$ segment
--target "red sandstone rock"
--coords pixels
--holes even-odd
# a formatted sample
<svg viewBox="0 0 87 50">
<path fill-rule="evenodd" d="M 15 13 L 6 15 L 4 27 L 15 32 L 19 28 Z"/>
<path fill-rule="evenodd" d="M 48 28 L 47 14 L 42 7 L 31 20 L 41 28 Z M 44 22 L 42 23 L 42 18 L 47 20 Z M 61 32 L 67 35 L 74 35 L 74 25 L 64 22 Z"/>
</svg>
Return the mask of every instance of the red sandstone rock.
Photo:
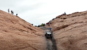
<svg viewBox="0 0 87 50">
<path fill-rule="evenodd" d="M 1 10 L 0 11 L 0 50 L 46 50 L 46 44 L 43 32 L 44 31 L 39 28 L 33 26 L 27 22 L 20 18 L 16 16 L 5 12 Z"/>
<path fill-rule="evenodd" d="M 67 15 L 64 15 L 60 17 L 59 16 L 51 22 L 51 26 L 50 26 L 52 29 L 54 33 L 54 36 L 56 40 L 58 50 L 87 50 L 87 11 L 83 11 L 85 12 L 78 12 Z M 48 27 L 47 25 L 46 27 Z"/>
</svg>

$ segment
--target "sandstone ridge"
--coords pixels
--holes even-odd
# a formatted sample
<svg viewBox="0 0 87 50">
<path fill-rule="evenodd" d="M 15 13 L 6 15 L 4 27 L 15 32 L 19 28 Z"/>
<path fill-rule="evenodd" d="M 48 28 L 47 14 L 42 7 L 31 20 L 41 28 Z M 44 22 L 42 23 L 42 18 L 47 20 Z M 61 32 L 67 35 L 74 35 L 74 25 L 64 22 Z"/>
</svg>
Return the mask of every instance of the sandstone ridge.
<svg viewBox="0 0 87 50">
<path fill-rule="evenodd" d="M 0 50 L 46 50 L 46 42 L 44 42 L 45 40 L 43 32 L 44 31 L 39 28 L 33 26 L 29 23 L 19 17 L 8 13 L 1 10 L 0 11 Z"/>
<path fill-rule="evenodd" d="M 87 11 L 82 11 L 84 12 L 77 12 L 70 14 L 63 15 L 57 16 L 52 22 L 51 20 L 50 28 L 51 26 L 53 33 L 54 31 L 54 36 L 56 40 L 58 50 L 87 50 Z"/>
</svg>

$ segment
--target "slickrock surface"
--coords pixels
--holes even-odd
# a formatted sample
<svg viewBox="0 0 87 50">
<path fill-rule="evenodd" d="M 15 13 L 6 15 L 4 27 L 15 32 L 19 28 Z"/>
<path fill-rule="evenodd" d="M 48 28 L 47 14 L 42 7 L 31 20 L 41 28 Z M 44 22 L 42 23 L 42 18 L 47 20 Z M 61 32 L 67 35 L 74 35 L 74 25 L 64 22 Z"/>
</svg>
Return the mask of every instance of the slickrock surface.
<svg viewBox="0 0 87 50">
<path fill-rule="evenodd" d="M 0 11 L 0 50 L 46 50 L 46 44 L 43 32 L 44 31 L 39 28 L 33 26 L 27 22 L 20 18 L 16 16 L 5 12 L 1 10 Z"/>
<path fill-rule="evenodd" d="M 56 41 L 58 50 L 87 50 L 87 11 L 83 11 L 85 12 L 76 12 L 71 14 L 65 15 L 61 15 L 56 17 L 56 19 L 54 19 L 51 23 L 51 27 L 54 32 L 54 36 Z"/>
</svg>

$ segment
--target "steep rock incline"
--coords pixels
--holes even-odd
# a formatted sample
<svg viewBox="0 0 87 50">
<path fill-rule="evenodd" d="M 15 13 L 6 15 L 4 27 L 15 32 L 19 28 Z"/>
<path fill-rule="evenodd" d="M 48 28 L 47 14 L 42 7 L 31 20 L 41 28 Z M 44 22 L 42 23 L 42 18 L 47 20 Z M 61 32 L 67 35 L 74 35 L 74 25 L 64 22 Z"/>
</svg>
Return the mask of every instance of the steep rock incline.
<svg viewBox="0 0 87 50">
<path fill-rule="evenodd" d="M 33 26 L 27 22 L 17 16 L 7 13 L 1 10 L 0 11 L 0 50 L 46 50 L 46 44 L 43 32 L 44 31 L 39 28 Z"/>
<path fill-rule="evenodd" d="M 56 19 L 55 19 L 51 22 L 51 26 L 50 26 L 54 32 L 54 36 L 56 40 L 58 50 L 87 50 L 87 11 L 83 11 L 85 12 L 78 12 L 67 15 L 61 15 L 56 17 Z"/>
</svg>

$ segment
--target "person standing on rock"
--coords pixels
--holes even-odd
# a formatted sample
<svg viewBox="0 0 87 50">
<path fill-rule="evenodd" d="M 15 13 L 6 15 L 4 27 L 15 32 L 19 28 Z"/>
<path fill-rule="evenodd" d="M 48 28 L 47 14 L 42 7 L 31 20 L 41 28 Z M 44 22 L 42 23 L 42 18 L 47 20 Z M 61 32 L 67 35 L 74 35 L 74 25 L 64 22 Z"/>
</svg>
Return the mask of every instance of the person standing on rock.
<svg viewBox="0 0 87 50">
<path fill-rule="evenodd" d="M 18 16 L 18 14 L 15 15 Z"/>
<path fill-rule="evenodd" d="M 51 28 L 48 29 L 51 31 Z"/>
<path fill-rule="evenodd" d="M 49 25 L 47 26 L 50 26 L 50 23 L 49 22 L 45 24 Z"/>
<path fill-rule="evenodd" d="M 8 14 L 10 12 L 9 8 L 8 10 Z"/>
<path fill-rule="evenodd" d="M 66 15 L 66 12 L 64 12 L 63 15 Z"/>
<path fill-rule="evenodd" d="M 11 9 L 11 13 L 13 16 L 14 13 Z"/>
</svg>

